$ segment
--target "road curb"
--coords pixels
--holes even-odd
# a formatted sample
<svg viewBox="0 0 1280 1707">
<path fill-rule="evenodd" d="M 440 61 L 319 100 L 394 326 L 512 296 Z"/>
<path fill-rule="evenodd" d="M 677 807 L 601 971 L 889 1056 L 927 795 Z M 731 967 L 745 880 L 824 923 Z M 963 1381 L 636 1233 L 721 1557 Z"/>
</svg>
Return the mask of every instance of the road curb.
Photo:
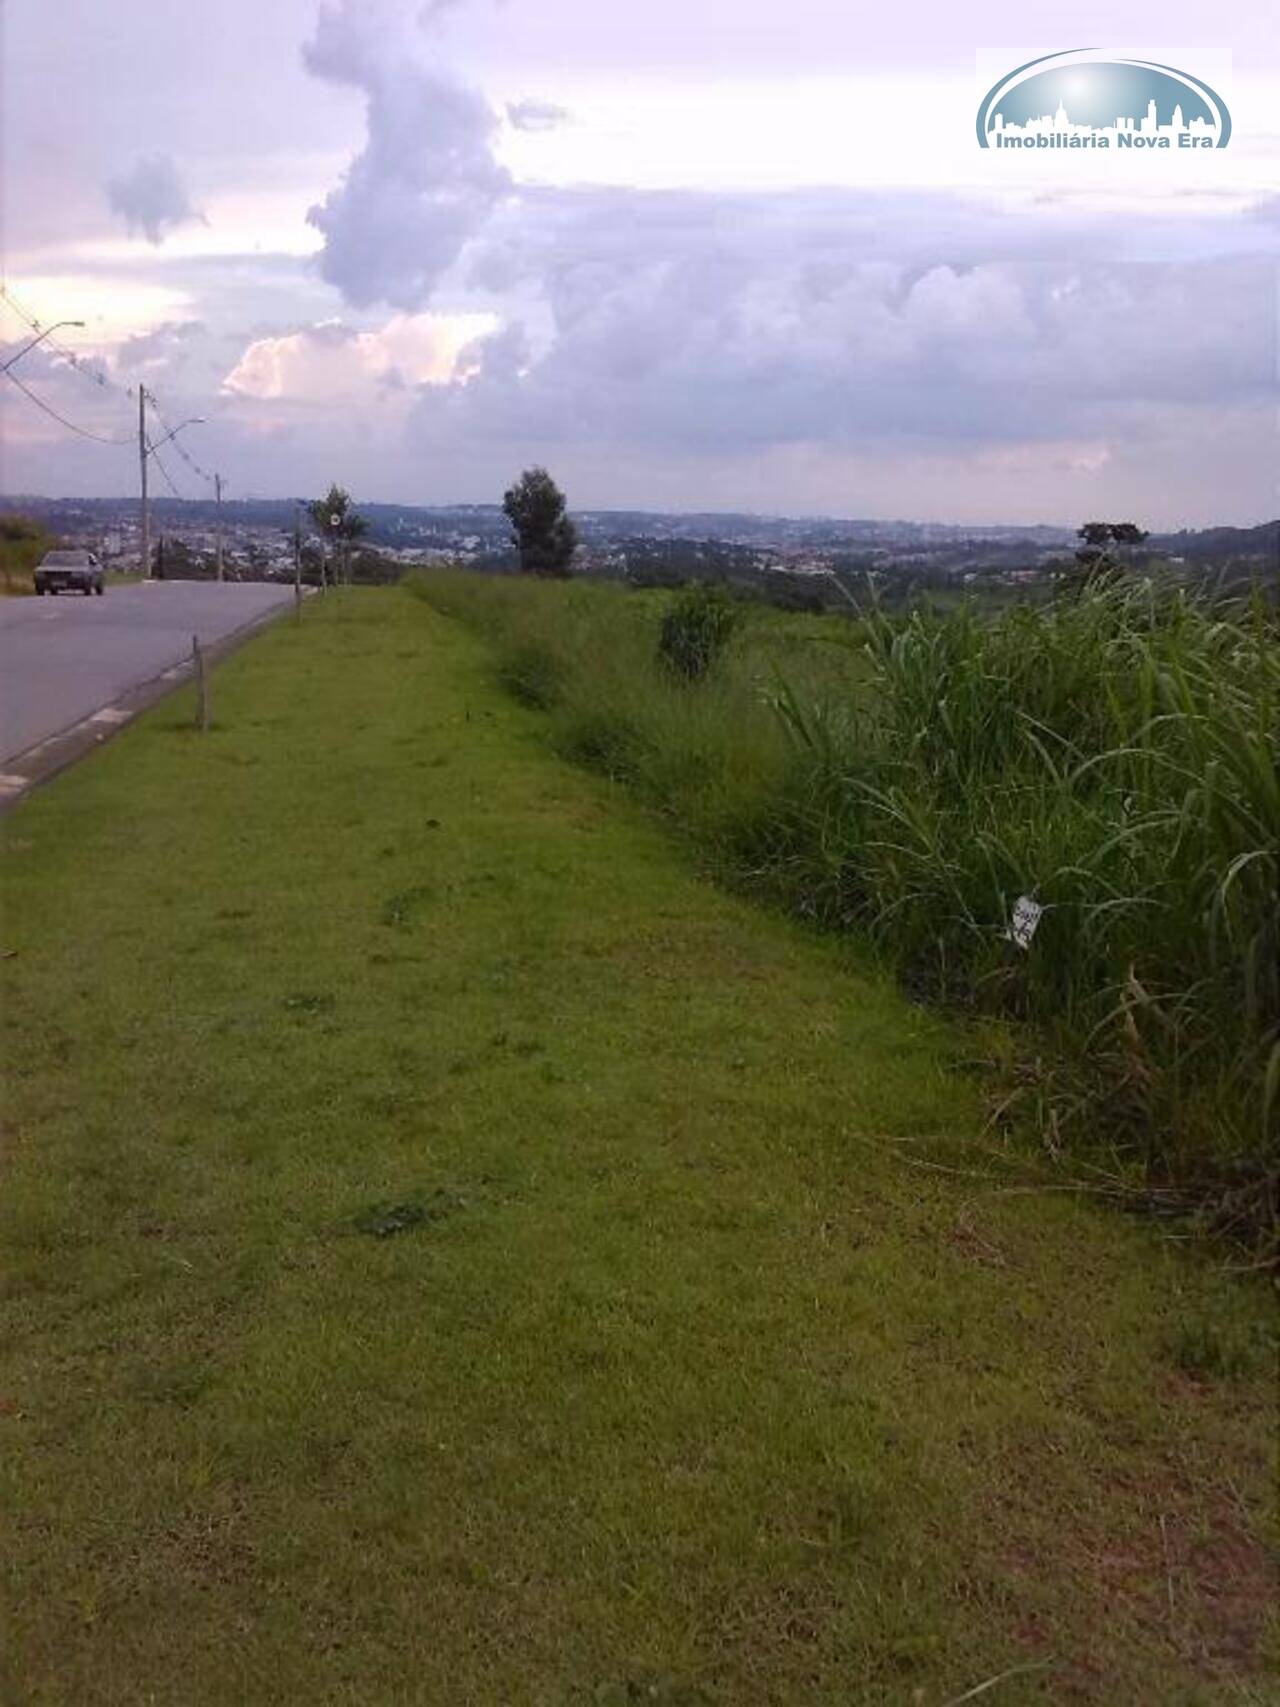
<svg viewBox="0 0 1280 1707">
<path fill-rule="evenodd" d="M 194 678 L 194 661 L 187 659 L 172 665 L 115 696 L 111 703 L 4 761 L 0 770 L 0 818 L 15 809 L 34 789 L 100 747 L 132 721 Z M 258 614 L 220 638 L 202 646 L 206 663 L 216 664 L 249 640 L 260 630 L 281 619 L 294 608 L 292 600 Z M 304 596 L 310 597 L 313 589 L 305 589 Z"/>
</svg>

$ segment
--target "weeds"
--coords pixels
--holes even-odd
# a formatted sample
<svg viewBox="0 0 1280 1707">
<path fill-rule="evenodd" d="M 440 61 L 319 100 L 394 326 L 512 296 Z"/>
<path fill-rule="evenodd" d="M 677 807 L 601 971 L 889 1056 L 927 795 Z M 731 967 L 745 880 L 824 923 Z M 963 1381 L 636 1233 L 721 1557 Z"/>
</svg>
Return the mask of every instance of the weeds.
<svg viewBox="0 0 1280 1707">
<path fill-rule="evenodd" d="M 542 588 L 465 576 L 433 576 L 416 584 L 432 602 L 489 632 L 508 673 L 535 655 L 543 678 L 556 681 L 553 734 L 562 751 L 628 782 L 690 835 L 719 873 L 829 928 L 865 930 L 923 994 L 1035 1025 L 1044 1069 L 1020 1095 L 1054 1148 L 1081 1144 L 1139 1192 L 1198 1204 L 1207 1221 L 1276 1251 L 1278 1225 L 1275 1148 L 1280 1109 L 1280 654 L 1274 610 L 1262 601 L 1226 609 L 1135 581 L 1096 587 L 1046 607 L 869 617 L 858 623 L 750 612 L 739 641 L 691 697 L 669 660 L 668 635 L 700 633 L 689 594 L 675 604 L 598 587 Z M 1008 935 L 1014 904 L 1025 894 L 1044 908 L 1034 940 L 1024 951 Z"/>
<path fill-rule="evenodd" d="M 663 616 L 659 632 L 658 653 L 664 663 L 680 677 L 689 682 L 702 680 L 716 664 L 731 639 L 738 622 L 738 612 L 726 589 L 715 583 L 696 583 L 676 595 Z"/>
</svg>

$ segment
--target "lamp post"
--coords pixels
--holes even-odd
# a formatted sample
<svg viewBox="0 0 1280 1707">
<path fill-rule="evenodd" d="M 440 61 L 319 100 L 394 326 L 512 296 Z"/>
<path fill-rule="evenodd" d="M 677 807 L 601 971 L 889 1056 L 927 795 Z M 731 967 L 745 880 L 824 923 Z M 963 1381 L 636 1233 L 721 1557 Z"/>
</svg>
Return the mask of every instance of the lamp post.
<svg viewBox="0 0 1280 1707">
<path fill-rule="evenodd" d="M 196 424 L 206 424 L 206 418 L 200 417 L 193 417 L 187 419 L 171 430 L 149 447 L 150 451 L 154 451 L 173 439 L 188 426 Z"/>
<path fill-rule="evenodd" d="M 83 328 L 86 323 L 80 320 L 64 320 L 55 323 L 44 329 L 28 342 L 0 367 L 0 373 L 6 373 L 26 354 L 54 332 L 63 327 Z"/>
</svg>

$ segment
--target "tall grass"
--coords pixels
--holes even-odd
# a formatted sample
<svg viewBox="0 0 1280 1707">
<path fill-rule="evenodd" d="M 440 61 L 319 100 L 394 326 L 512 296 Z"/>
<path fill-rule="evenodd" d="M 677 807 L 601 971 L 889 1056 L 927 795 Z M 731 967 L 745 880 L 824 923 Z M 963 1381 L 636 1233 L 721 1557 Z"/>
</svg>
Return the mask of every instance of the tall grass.
<svg viewBox="0 0 1280 1707">
<path fill-rule="evenodd" d="M 1276 1141 L 1280 1109 L 1280 650 L 1275 611 L 1261 602 L 1227 611 L 1138 582 L 1094 588 L 1078 597 L 990 617 L 972 609 L 849 622 L 753 612 L 721 665 L 699 684 L 681 683 L 656 661 L 664 602 L 594 587 L 546 587 L 464 576 L 432 576 L 417 583 L 424 596 L 493 636 L 509 686 L 547 712 L 562 750 L 630 783 L 688 832 L 722 872 L 829 926 L 868 932 L 919 991 L 1027 1022 L 1045 1070 L 1028 1090 L 1052 1144 L 1086 1146 L 1118 1175 L 1166 1203 L 1197 1203 L 1220 1222 L 1276 1242 Z M 1024 894 L 1045 909 L 1028 949 L 1009 938 L 1013 905 Z"/>
</svg>

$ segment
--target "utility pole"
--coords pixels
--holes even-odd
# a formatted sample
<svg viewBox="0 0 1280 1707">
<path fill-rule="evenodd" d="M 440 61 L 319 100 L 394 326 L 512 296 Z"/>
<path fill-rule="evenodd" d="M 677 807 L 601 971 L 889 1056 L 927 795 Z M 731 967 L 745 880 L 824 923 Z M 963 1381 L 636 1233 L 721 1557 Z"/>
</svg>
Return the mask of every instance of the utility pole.
<svg viewBox="0 0 1280 1707">
<path fill-rule="evenodd" d="M 146 390 L 140 382 L 138 388 L 139 410 L 139 446 L 141 481 L 141 565 L 143 580 L 151 577 L 150 551 L 150 521 L 148 499 L 148 463 L 149 449 L 146 438 Z"/>
<path fill-rule="evenodd" d="M 140 382 L 138 388 L 139 410 L 139 446 L 141 485 L 141 554 L 143 579 L 151 579 L 150 548 L 150 516 L 148 498 L 148 461 L 150 454 L 172 439 L 188 425 L 203 424 L 203 418 L 190 418 L 167 432 L 153 447 L 148 443 L 146 423 L 146 405 L 149 397 L 144 387 Z"/>
<path fill-rule="evenodd" d="M 216 579 L 220 584 L 224 578 L 222 518 L 222 475 L 215 473 L 214 478 L 216 501 Z"/>
</svg>

